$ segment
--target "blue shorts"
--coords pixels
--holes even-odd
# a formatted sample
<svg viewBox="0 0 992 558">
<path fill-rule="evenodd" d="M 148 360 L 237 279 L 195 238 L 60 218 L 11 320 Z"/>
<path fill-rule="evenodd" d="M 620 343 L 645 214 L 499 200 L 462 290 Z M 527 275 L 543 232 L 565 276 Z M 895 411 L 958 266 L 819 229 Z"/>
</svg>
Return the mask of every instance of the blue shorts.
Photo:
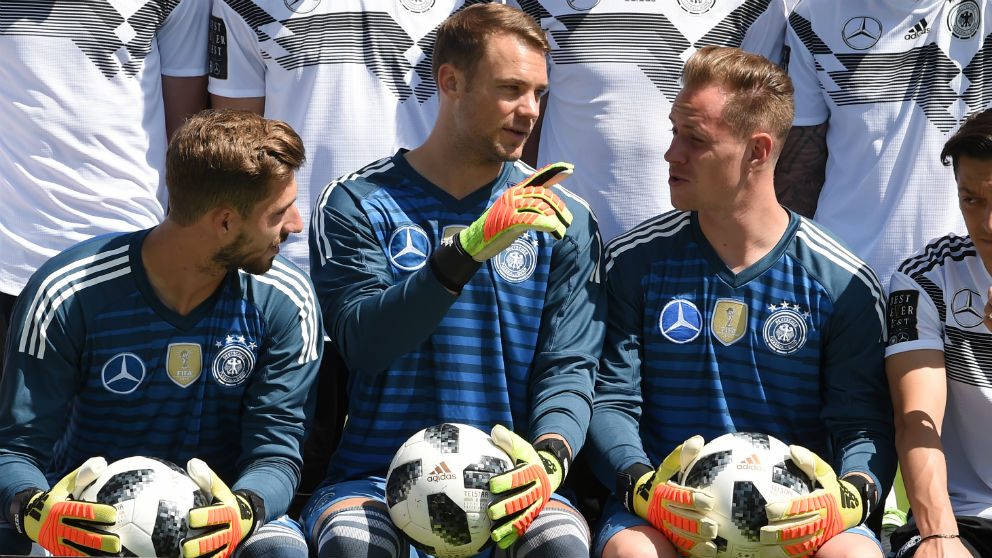
<svg viewBox="0 0 992 558">
<path fill-rule="evenodd" d="M 312 540 L 317 521 L 326 509 L 341 501 L 351 498 L 362 498 L 375 500 L 385 503 L 385 479 L 381 477 L 367 477 L 369 478 L 321 486 L 316 489 L 301 511 L 300 522 L 303 526 L 305 536 L 312 548 L 316 548 L 316 541 Z M 565 504 L 575 509 L 575 505 L 565 496 L 557 493 L 552 493 L 551 499 Z M 416 548 L 411 546 L 411 556 L 423 555 Z"/>
<path fill-rule="evenodd" d="M 614 496 L 610 496 L 603 507 L 602 519 L 594 532 L 591 556 L 598 558 L 602 556 L 606 543 L 615 535 L 625 529 L 638 526 L 650 526 L 649 522 L 627 511 L 619 501 Z M 870 538 L 882 549 L 881 543 L 871 530 L 862 524 L 845 531 L 862 535 Z"/>
</svg>

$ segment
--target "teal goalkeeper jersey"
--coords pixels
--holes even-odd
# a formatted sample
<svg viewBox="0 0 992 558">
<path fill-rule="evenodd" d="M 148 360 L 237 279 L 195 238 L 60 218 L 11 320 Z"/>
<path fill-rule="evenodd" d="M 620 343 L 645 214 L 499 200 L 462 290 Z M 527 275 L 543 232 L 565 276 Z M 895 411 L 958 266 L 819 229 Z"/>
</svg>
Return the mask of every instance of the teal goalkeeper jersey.
<svg viewBox="0 0 992 558">
<path fill-rule="evenodd" d="M 615 474 L 638 462 L 657 466 L 678 444 L 698 433 L 708 441 L 730 431 L 752 431 L 770 434 L 787 443 L 806 446 L 828 461 L 839 475 L 858 470 L 869 474 L 882 490 L 890 485 L 895 467 L 891 408 L 883 364 L 884 319 L 883 291 L 873 271 L 817 224 L 790 212 L 790 225 L 772 252 L 739 274 L 731 273 L 702 234 L 695 213 L 673 211 L 650 220 L 609 244 L 605 263 L 609 316 L 589 439 L 596 456 L 591 460 L 600 479 L 612 488 Z"/>
<path fill-rule="evenodd" d="M 443 288 L 434 275 L 427 259 L 443 238 L 473 223 L 506 189 L 524 180 L 534 171 L 522 163 L 505 163 L 496 180 L 458 201 L 414 171 L 400 151 L 328 186 L 318 199 L 311 229 L 311 270 L 329 333 L 338 344 L 349 370 L 349 414 L 340 445 L 331 458 L 327 483 L 385 474 L 393 454 L 408 437 L 424 427 L 443 422 L 467 423 L 487 431 L 500 422 L 531 441 L 548 432 L 562 434 L 575 452 L 582 446 L 591 412 L 592 381 L 598 362 L 604 330 L 599 277 L 600 241 L 593 216 L 580 199 L 557 185 L 553 189 L 565 202 L 575 218 L 562 239 L 556 241 L 550 234 L 528 232 L 481 267 L 457 297 Z"/>
<path fill-rule="evenodd" d="M 0 395 L 0 513 L 6 515 L 12 495 L 31 486 L 44 488 L 57 481 L 91 456 L 103 456 L 110 462 L 133 454 L 160 457 L 184 467 L 191 457 L 200 457 L 233 488 L 248 488 L 263 497 L 269 519 L 285 513 L 300 477 L 302 438 L 313 407 L 314 387 L 323 344 L 319 310 L 309 278 L 280 255 L 264 276 L 230 271 L 214 294 L 184 317 L 164 306 L 154 293 L 141 262 L 141 246 L 147 231 L 98 237 L 57 255 L 35 273 L 18 299 L 12 318 Z"/>
</svg>

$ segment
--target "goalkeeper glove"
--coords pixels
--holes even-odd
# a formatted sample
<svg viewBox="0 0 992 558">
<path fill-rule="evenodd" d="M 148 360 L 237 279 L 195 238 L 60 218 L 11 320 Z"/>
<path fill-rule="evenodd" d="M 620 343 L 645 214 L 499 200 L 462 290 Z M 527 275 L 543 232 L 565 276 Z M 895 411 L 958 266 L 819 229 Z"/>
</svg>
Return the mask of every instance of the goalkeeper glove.
<svg viewBox="0 0 992 558">
<path fill-rule="evenodd" d="M 536 172 L 526 180 L 508 189 L 478 218 L 469 226 L 445 241 L 431 256 L 431 266 L 439 281 L 451 291 L 458 292 L 470 280 L 481 264 L 510 246 L 520 235 L 529 230 L 548 232 L 558 239 L 563 237 L 573 217 L 564 202 L 548 188 L 563 180 L 573 172 L 573 165 L 566 163 L 553 163 Z"/>
<path fill-rule="evenodd" d="M 502 425 L 496 425 L 491 432 L 492 441 L 511 457 L 515 465 L 513 470 L 490 478 L 490 489 L 494 497 L 488 509 L 488 515 L 494 521 L 490 536 L 500 548 L 508 548 L 523 534 L 550 499 L 551 494 L 560 486 L 566 474 L 570 457 L 568 448 L 562 440 L 555 438 L 547 438 L 532 445 L 522 438 Z"/>
<path fill-rule="evenodd" d="M 25 490 L 15 495 L 13 509 L 12 522 L 17 530 L 55 555 L 70 556 L 103 556 L 116 554 L 121 551 L 121 544 L 118 536 L 101 530 L 101 527 L 114 526 L 118 511 L 110 505 L 73 500 L 73 494 L 93 482 L 108 467 L 104 457 L 92 457 L 62 479 L 46 493 L 36 489 Z"/>
<path fill-rule="evenodd" d="M 716 555 L 717 548 L 714 540 L 717 534 L 717 523 L 704 514 L 713 508 L 714 499 L 706 492 L 681 485 L 671 479 L 679 472 L 690 466 L 704 446 L 704 439 L 698 435 L 690 438 L 673 450 L 654 472 L 643 465 L 633 467 L 620 474 L 618 480 L 618 494 L 623 495 L 627 509 L 636 515 L 647 520 L 665 535 L 667 539 L 685 555 L 697 557 L 712 557 Z M 634 480 L 633 473 L 634 469 L 647 472 L 638 472 L 638 479 Z"/>
<path fill-rule="evenodd" d="M 241 541 L 256 531 L 265 515 L 263 501 L 255 493 L 245 490 L 231 491 L 225 483 L 200 459 L 194 458 L 187 463 L 187 472 L 204 493 L 212 495 L 214 503 L 189 510 L 188 524 L 190 529 L 205 529 L 203 533 L 183 540 L 182 545 L 183 558 L 225 558 L 231 555 Z"/>
<path fill-rule="evenodd" d="M 770 525 L 761 528 L 760 539 L 761 543 L 778 546 L 788 555 L 794 558 L 802 558 L 810 556 L 826 541 L 837 534 L 863 522 L 870 511 L 868 497 L 874 485 L 858 476 L 851 477 L 851 481 L 838 478 L 829 464 L 811 451 L 801 446 L 791 445 L 790 451 L 793 462 L 819 487 L 809 494 L 784 501 L 771 503 L 765 506 Z"/>
</svg>

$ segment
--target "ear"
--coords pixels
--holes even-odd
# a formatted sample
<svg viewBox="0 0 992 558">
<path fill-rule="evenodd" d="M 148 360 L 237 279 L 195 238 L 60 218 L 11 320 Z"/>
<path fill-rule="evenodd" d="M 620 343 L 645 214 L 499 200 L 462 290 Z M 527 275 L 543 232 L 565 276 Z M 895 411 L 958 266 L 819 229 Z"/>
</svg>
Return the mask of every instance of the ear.
<svg viewBox="0 0 992 558">
<path fill-rule="evenodd" d="M 209 219 L 215 234 L 219 240 L 224 241 L 229 238 L 235 237 L 240 229 L 242 220 L 238 212 L 232 208 L 227 206 L 218 206 L 208 213 Z"/>
<path fill-rule="evenodd" d="M 757 132 L 751 136 L 749 143 L 749 151 L 747 155 L 749 164 L 753 167 L 759 167 L 765 165 L 771 159 L 774 140 L 770 134 L 766 132 Z"/>
<path fill-rule="evenodd" d="M 437 81 L 438 89 L 441 94 L 451 97 L 458 97 L 464 91 L 466 86 L 465 79 L 465 74 L 449 63 L 441 64 L 438 70 Z"/>
</svg>

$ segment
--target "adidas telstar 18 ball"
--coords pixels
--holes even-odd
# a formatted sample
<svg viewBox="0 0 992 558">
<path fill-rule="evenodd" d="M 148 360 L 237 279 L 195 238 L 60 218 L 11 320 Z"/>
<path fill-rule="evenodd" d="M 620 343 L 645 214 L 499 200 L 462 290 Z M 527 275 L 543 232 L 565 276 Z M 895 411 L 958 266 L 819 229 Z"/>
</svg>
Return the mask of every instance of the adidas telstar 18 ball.
<svg viewBox="0 0 992 558">
<path fill-rule="evenodd" d="M 792 461 L 788 446 L 780 440 L 766 434 L 738 432 L 722 435 L 705 444 L 697 458 L 684 471 L 679 482 L 686 486 L 703 490 L 714 498 L 714 509 L 707 515 L 718 522 L 716 543 L 719 557 L 736 558 L 754 558 L 770 556 L 787 556 L 776 548 L 760 548 L 759 543 L 760 528 L 768 524 L 765 504 L 807 494 L 812 490 L 812 482 Z"/>
<path fill-rule="evenodd" d="M 152 556 L 160 558 L 176 558 L 181 556 L 180 542 L 187 536 L 188 511 L 192 508 L 208 504 L 209 500 L 184 470 L 169 462 L 155 458 L 136 456 L 115 461 L 93 482 L 75 496 L 81 500 L 112 505 L 117 509 L 117 522 L 106 530 L 117 534 L 121 540 L 123 556 Z"/>
<path fill-rule="evenodd" d="M 512 469 L 512 461 L 482 430 L 463 424 L 445 423 L 421 430 L 408 439 L 399 449 L 392 460 L 387 474 L 386 499 L 391 519 L 411 540 L 413 546 L 440 558 L 458 558 L 478 553 L 490 544 L 490 520 L 486 512 L 491 499 L 489 484 L 490 477 Z"/>
</svg>

